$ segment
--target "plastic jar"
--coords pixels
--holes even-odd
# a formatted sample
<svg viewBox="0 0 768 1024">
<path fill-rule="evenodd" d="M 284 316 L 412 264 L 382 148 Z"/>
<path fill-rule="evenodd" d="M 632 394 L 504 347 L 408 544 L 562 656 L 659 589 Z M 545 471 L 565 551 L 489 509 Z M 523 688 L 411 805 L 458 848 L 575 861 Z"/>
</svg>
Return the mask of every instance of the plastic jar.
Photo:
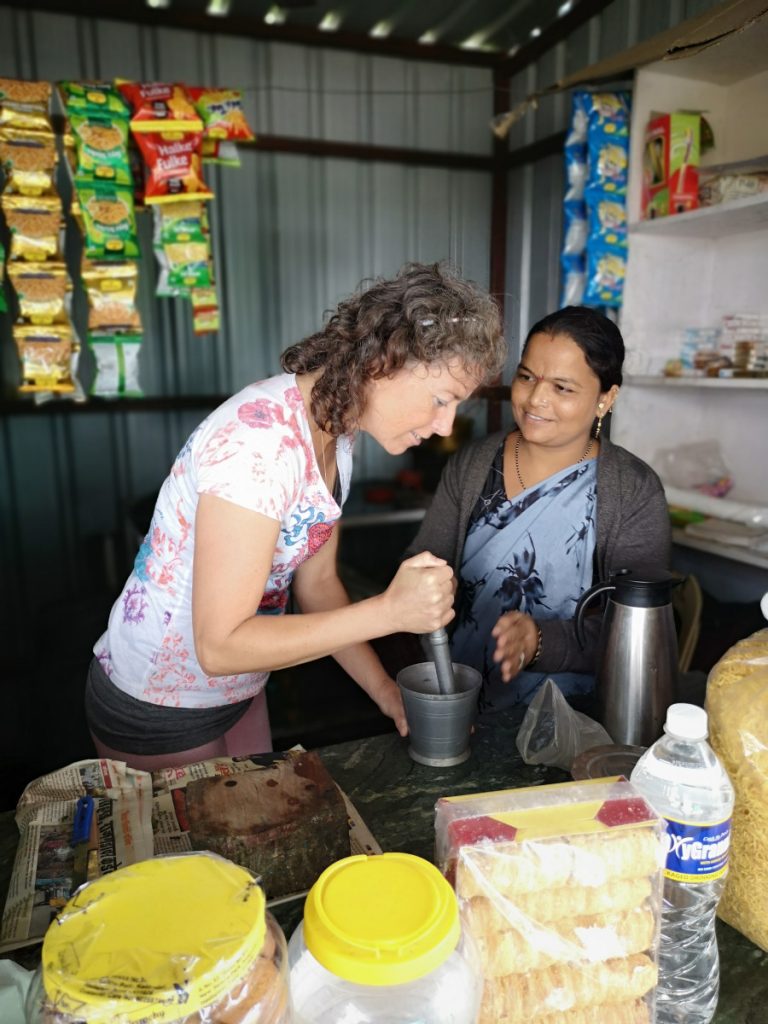
<svg viewBox="0 0 768 1024">
<path fill-rule="evenodd" d="M 41 965 L 26 1003 L 28 1024 L 134 1024 L 150 1021 L 154 1024 L 287 1024 L 292 1018 L 287 984 L 286 945 L 281 929 L 266 910 L 264 893 L 247 870 L 211 853 L 197 853 L 151 859 L 118 870 L 78 889 L 49 928 L 43 941 Z"/>
<path fill-rule="evenodd" d="M 289 941 L 290 981 L 296 1024 L 338 1024 L 342 1021 L 353 1021 L 357 1024 L 470 1024 L 476 1020 L 483 985 L 472 947 L 461 933 L 458 905 L 452 888 L 436 867 L 421 858 L 405 853 L 389 853 L 381 855 L 348 857 L 333 864 L 322 873 L 307 896 L 303 920 Z"/>
</svg>

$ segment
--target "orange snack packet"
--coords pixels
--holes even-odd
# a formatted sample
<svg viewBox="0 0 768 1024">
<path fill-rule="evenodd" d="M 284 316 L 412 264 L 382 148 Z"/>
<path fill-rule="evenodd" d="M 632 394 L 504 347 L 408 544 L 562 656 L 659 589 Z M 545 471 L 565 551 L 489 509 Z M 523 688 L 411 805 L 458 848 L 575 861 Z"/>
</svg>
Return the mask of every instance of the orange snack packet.
<svg viewBox="0 0 768 1024">
<path fill-rule="evenodd" d="M 186 93 L 182 85 L 161 82 L 143 83 L 125 81 L 117 81 L 117 87 L 132 109 L 131 128 L 134 133 L 158 131 L 158 122 L 166 122 L 178 131 L 193 131 L 202 129 L 202 122 Z"/>
<path fill-rule="evenodd" d="M 144 200 L 146 204 L 165 203 L 181 200 L 213 198 L 213 193 L 202 178 L 201 131 L 159 131 L 147 132 L 141 131 L 135 136 L 147 167 Z"/>
</svg>

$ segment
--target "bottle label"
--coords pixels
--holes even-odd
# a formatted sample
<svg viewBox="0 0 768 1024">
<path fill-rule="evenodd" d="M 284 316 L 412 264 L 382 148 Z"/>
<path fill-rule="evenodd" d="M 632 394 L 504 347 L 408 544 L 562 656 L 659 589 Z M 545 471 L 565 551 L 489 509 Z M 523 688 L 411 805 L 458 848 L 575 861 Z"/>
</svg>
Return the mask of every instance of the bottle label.
<svg viewBox="0 0 768 1024">
<path fill-rule="evenodd" d="M 731 826 L 731 818 L 719 822 L 706 824 L 685 822 L 667 819 L 665 877 L 671 880 L 690 883 L 713 881 L 723 876 L 727 871 Z"/>
</svg>

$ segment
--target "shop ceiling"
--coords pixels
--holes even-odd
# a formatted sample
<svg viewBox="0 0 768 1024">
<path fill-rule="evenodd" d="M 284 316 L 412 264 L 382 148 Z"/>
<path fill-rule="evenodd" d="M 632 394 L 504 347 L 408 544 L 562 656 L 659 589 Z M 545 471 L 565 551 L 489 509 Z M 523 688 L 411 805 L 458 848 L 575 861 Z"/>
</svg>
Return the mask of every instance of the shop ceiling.
<svg viewBox="0 0 768 1024">
<path fill-rule="evenodd" d="M 6 0 L 7 6 L 71 14 L 100 19 L 113 19 L 336 48 L 359 50 L 415 59 L 448 61 L 515 70 L 518 63 L 524 66 L 609 4 L 611 0 L 281 0 L 280 4 L 267 0 L 124 0 L 109 3 L 93 0 Z"/>
</svg>

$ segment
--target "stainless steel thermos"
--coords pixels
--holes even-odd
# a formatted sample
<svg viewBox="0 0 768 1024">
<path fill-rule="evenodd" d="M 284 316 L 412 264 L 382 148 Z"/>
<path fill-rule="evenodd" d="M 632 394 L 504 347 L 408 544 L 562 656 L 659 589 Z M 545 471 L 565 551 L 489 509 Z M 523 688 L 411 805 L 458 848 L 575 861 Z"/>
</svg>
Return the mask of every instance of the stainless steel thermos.
<svg viewBox="0 0 768 1024">
<path fill-rule="evenodd" d="M 641 571 L 622 570 L 583 593 L 576 607 L 576 629 L 580 644 L 584 644 L 584 614 L 590 602 L 601 593 L 609 593 L 602 621 L 596 671 L 596 685 L 600 720 L 615 743 L 648 746 L 661 735 L 667 708 L 675 699 L 678 668 L 677 637 L 671 601 L 672 588 L 681 580 L 662 570 Z"/>
</svg>

